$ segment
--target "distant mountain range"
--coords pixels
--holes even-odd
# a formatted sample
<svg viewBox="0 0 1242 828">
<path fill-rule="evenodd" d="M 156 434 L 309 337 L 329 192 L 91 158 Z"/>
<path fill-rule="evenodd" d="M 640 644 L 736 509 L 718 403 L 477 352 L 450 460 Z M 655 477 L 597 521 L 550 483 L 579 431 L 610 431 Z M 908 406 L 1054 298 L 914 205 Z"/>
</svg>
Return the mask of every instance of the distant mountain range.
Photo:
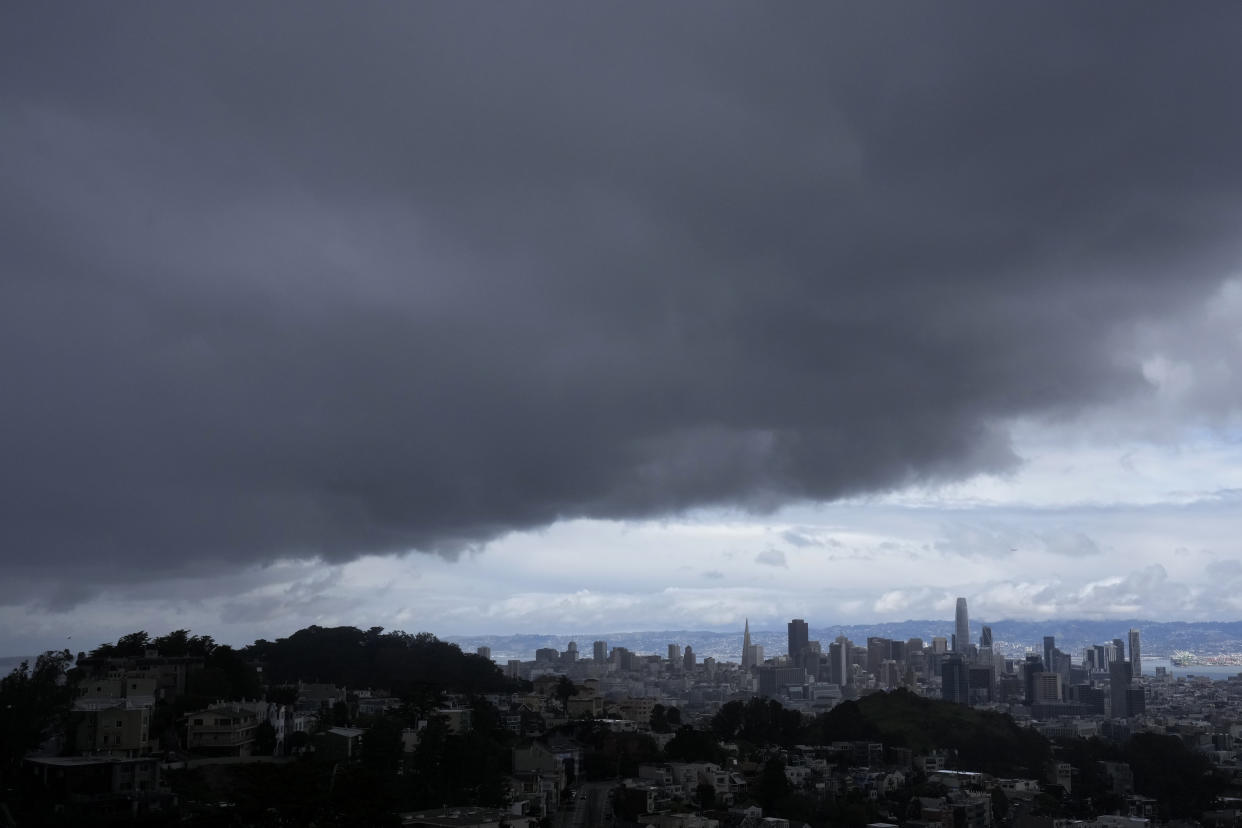
<svg viewBox="0 0 1242 828">
<path fill-rule="evenodd" d="M 1242 622 L 1159 622 L 1140 620 L 1087 620 L 1059 619 L 1039 621 L 1008 620 L 971 622 L 972 639 L 977 643 L 981 626 L 986 623 L 993 631 L 994 646 L 1008 655 L 1019 656 L 1028 650 L 1041 650 L 1044 635 L 1054 635 L 1057 647 L 1079 659 L 1084 647 L 1119 638 L 1126 642 L 1129 629 L 1140 629 L 1143 656 L 1166 656 L 1175 651 L 1187 651 L 1200 655 L 1242 652 Z M 466 636 L 439 636 L 471 653 L 479 646 L 491 647 L 493 659 L 502 662 L 510 659 L 533 660 L 535 649 L 549 647 L 564 651 L 571 640 L 577 642 L 580 658 L 591 658 L 594 640 L 605 640 L 609 647 L 623 646 L 637 653 L 667 655 L 667 644 L 691 645 L 699 660 L 709 656 L 721 661 L 740 661 L 742 630 L 728 632 L 675 630 L 568 635 L 532 634 Z M 941 620 L 913 620 L 864 625 L 845 625 L 812 629 L 809 636 L 825 647 L 840 634 L 863 646 L 869 636 L 875 636 L 903 640 L 918 637 L 929 643 L 934 636 L 952 636 L 953 619 Z M 786 631 L 751 630 L 752 642 L 761 645 L 769 656 L 787 651 Z"/>
</svg>

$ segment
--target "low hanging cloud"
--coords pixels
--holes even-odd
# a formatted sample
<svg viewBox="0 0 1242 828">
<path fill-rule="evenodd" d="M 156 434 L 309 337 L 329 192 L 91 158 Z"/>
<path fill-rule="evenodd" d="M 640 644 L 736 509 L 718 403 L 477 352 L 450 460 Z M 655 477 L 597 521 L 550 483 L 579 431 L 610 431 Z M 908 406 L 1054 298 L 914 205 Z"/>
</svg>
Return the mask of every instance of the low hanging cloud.
<svg viewBox="0 0 1242 828">
<path fill-rule="evenodd" d="M 10 602 L 64 578 L 92 584 L 202 575 L 293 556 L 334 561 L 412 550 L 453 555 L 507 533 L 577 517 L 643 518 L 712 505 L 767 509 L 1013 468 L 1005 424 L 1167 390 L 1197 400 L 1133 350 L 1136 340 L 1174 349 L 1172 361 L 1211 366 L 1189 339 L 1158 333 L 1198 314 L 1239 264 L 1242 116 L 1236 102 L 1238 8 L 1180 8 L 1117 20 L 1109 9 L 833 7 L 800 10 L 687 4 L 650 8 L 410 6 L 306 3 L 104 8 L 11 4 L 0 11 L 0 219 L 0 365 L 5 401 L 0 411 L 0 548 Z"/>
<path fill-rule="evenodd" d="M 776 567 L 787 568 L 788 566 L 787 560 L 784 552 L 778 549 L 771 548 L 758 553 L 755 558 L 755 562 L 763 565 Z"/>
</svg>

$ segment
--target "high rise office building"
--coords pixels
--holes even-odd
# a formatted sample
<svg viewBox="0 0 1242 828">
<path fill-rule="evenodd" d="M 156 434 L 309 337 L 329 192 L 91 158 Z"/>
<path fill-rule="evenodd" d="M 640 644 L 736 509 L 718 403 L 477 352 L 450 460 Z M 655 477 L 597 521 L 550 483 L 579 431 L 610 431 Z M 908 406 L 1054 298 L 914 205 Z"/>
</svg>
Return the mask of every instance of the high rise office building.
<svg viewBox="0 0 1242 828">
<path fill-rule="evenodd" d="M 807 622 L 802 619 L 793 619 L 788 624 L 788 655 L 791 662 L 795 665 L 801 666 L 805 649 L 809 642 L 809 628 Z"/>
<path fill-rule="evenodd" d="M 947 658 L 942 666 L 942 698 L 947 701 L 964 704 L 969 703 L 969 678 L 968 669 L 962 657 L 956 654 Z"/>
<path fill-rule="evenodd" d="M 1022 667 L 1022 674 L 1024 685 L 1024 703 L 1029 706 L 1035 702 L 1036 675 L 1045 671 L 1041 655 L 1037 653 L 1028 653 Z"/>
<path fill-rule="evenodd" d="M 980 641 L 980 649 L 993 647 L 993 635 L 991 627 L 987 625 L 984 625 L 981 630 Z"/>
<path fill-rule="evenodd" d="M 1036 672 L 1033 677 L 1033 703 L 1060 702 L 1062 697 L 1062 685 L 1060 675 L 1054 672 Z"/>
<path fill-rule="evenodd" d="M 996 671 L 994 665 L 990 664 L 984 666 L 972 666 L 968 668 L 970 699 L 972 703 L 977 702 L 991 703 L 994 698 L 994 688 L 996 684 Z"/>
<path fill-rule="evenodd" d="M 1136 629 L 1132 629 L 1128 632 L 1131 670 L 1132 677 L 1142 676 L 1140 631 Z"/>
<path fill-rule="evenodd" d="M 1072 667 L 1072 661 L 1070 655 L 1054 648 L 1052 653 L 1053 663 L 1045 666 L 1047 670 L 1058 673 L 1062 678 L 1063 686 L 1068 685 L 1070 679 Z"/>
<path fill-rule="evenodd" d="M 889 657 L 890 647 L 889 639 L 881 637 L 867 637 L 867 653 L 866 666 L 867 672 L 874 676 L 879 675 L 880 664 Z"/>
<path fill-rule="evenodd" d="M 969 626 L 966 597 L 958 597 L 956 602 L 955 625 L 955 636 L 954 647 L 956 653 L 966 653 L 970 640 Z"/>
<path fill-rule="evenodd" d="M 597 663 L 602 663 L 607 661 L 608 655 L 606 641 L 595 641 L 593 645 L 593 660 Z"/>
<path fill-rule="evenodd" d="M 1055 649 L 1055 636 L 1043 636 L 1043 661 L 1046 671 L 1054 671 L 1054 666 L 1053 652 Z"/>
<path fill-rule="evenodd" d="M 1116 660 L 1109 663 L 1109 687 L 1111 706 L 1110 718 L 1127 718 L 1131 715 L 1130 704 L 1131 672 L 1129 663 L 1121 660 Z"/>
<path fill-rule="evenodd" d="M 486 659 L 491 660 L 491 648 L 486 646 L 479 646 L 476 651 L 476 654 L 481 657 Z"/>
<path fill-rule="evenodd" d="M 1084 654 L 1084 661 L 1092 670 L 1103 671 L 1108 669 L 1108 665 L 1115 661 L 1119 660 L 1115 643 L 1093 645 Z"/>
<path fill-rule="evenodd" d="M 677 663 L 681 660 L 682 656 L 680 644 L 670 643 L 667 648 L 669 662 Z"/>
<path fill-rule="evenodd" d="M 830 657 L 831 665 L 830 672 L 832 681 L 842 686 L 852 685 L 852 671 L 850 667 L 850 655 L 852 648 L 852 642 L 842 634 L 830 646 Z"/>
<path fill-rule="evenodd" d="M 696 664 L 696 655 L 690 645 L 686 645 L 683 660 L 683 668 L 688 672 L 693 670 Z"/>
</svg>

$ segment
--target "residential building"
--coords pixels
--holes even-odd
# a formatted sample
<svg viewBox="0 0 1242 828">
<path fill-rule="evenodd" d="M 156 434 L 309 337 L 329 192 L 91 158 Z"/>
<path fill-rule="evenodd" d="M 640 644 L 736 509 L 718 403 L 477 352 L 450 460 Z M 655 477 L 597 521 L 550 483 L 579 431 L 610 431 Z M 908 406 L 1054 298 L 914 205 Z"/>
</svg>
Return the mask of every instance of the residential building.
<svg viewBox="0 0 1242 828">
<path fill-rule="evenodd" d="M 359 758 L 365 734 L 365 730 L 359 728 L 339 727 L 333 727 L 317 736 L 316 755 L 331 760 L 341 762 L 353 761 Z"/>
<path fill-rule="evenodd" d="M 238 705 L 222 704 L 189 714 L 187 718 L 187 748 L 191 751 L 221 755 L 250 756 L 259 722 L 263 719 L 257 712 Z"/>
<path fill-rule="evenodd" d="M 161 786 L 160 760 L 154 757 L 134 758 L 73 756 L 69 757 L 32 757 L 24 760 L 22 787 L 29 792 L 40 791 L 47 800 L 57 803 L 58 813 L 46 815 L 57 824 L 125 824 L 175 810 L 176 798 Z"/>
<path fill-rule="evenodd" d="M 151 752 L 150 729 L 151 706 L 147 705 L 132 705 L 130 699 L 79 699 L 71 713 L 66 732 L 67 741 L 77 753 L 123 757 L 138 757 Z"/>
</svg>

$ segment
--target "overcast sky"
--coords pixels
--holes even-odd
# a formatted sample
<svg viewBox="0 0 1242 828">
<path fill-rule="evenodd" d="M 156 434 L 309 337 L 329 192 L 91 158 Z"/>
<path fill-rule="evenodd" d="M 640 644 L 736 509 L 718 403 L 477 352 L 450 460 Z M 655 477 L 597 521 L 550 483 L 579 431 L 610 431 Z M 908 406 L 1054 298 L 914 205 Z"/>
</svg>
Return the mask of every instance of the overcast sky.
<svg viewBox="0 0 1242 828">
<path fill-rule="evenodd" d="M 1242 132 L 1242 6 L 1220 3 L 1136 7 L 1131 4 L 249 3 L 4 4 L 0 24 L 0 653 L 94 644 L 130 630 L 188 628 L 239 644 L 317 624 L 351 623 L 447 634 L 772 626 L 798 615 L 817 625 L 951 615 L 955 595 L 968 596 L 974 617 L 1239 618 L 1242 610 Z"/>
</svg>

